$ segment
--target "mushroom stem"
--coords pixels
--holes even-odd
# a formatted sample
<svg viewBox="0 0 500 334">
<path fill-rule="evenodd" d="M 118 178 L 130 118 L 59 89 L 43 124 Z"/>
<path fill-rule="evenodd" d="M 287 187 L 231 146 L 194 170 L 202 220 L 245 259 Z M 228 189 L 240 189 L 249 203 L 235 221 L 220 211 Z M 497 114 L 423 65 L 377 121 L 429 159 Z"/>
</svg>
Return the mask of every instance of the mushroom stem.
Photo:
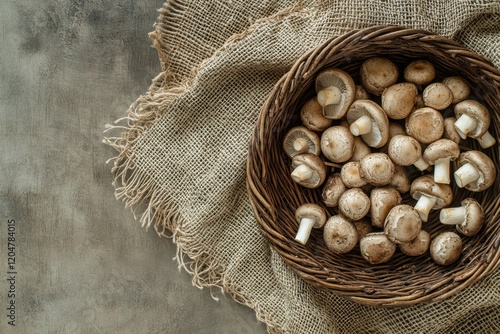
<svg viewBox="0 0 500 334">
<path fill-rule="evenodd" d="M 330 86 L 323 89 L 317 93 L 317 100 L 319 104 L 323 107 L 327 106 L 328 105 L 332 105 L 339 104 L 341 100 L 341 93 L 340 89 L 334 86 Z"/>
<path fill-rule="evenodd" d="M 450 184 L 450 177 L 449 173 L 450 165 L 450 158 L 442 158 L 435 161 L 434 172 L 434 182 L 439 183 L 446 184 Z"/>
<path fill-rule="evenodd" d="M 461 188 L 465 187 L 466 185 L 479 179 L 480 175 L 478 171 L 474 165 L 470 163 L 465 164 L 455 171 L 454 176 L 457 186 Z"/>
<path fill-rule="evenodd" d="M 450 208 L 441 209 L 439 217 L 441 223 L 447 225 L 456 225 L 461 224 L 465 221 L 466 207 L 464 206 L 460 206 L 462 207 Z"/>
<path fill-rule="evenodd" d="M 291 174 L 293 181 L 298 183 L 308 179 L 313 175 L 312 171 L 308 166 L 304 164 L 300 164 L 295 168 Z"/>
<path fill-rule="evenodd" d="M 310 218 L 302 218 L 300 222 L 299 228 L 295 238 L 295 240 L 299 242 L 304 245 L 306 244 L 309 238 L 310 234 L 315 222 L 315 220 Z"/>
<path fill-rule="evenodd" d="M 474 118 L 466 114 L 462 114 L 457 120 L 454 124 L 456 130 L 459 135 L 462 139 L 466 139 L 468 133 L 473 130 L 476 126 L 478 121 Z"/>
<path fill-rule="evenodd" d="M 350 125 L 350 129 L 351 133 L 355 136 L 359 136 L 365 134 L 370 133 L 372 129 L 372 122 L 370 117 L 366 115 L 363 115 Z"/>
<path fill-rule="evenodd" d="M 482 148 L 484 149 L 488 148 L 492 146 L 496 143 L 496 139 L 493 137 L 489 131 L 488 131 L 481 137 L 477 138 L 477 140 Z"/>
<path fill-rule="evenodd" d="M 296 152 L 297 150 L 297 154 L 299 154 L 304 153 L 308 151 L 308 143 L 306 139 L 304 138 L 297 138 L 293 143 L 293 147 Z"/>
<path fill-rule="evenodd" d="M 428 215 L 430 211 L 435 204 L 437 200 L 437 198 L 424 195 L 422 195 L 417 202 L 414 208 L 419 214 L 423 222 L 427 222 L 428 218 Z"/>
<path fill-rule="evenodd" d="M 413 165 L 418 169 L 421 171 L 426 170 L 429 166 L 429 165 L 421 156 Z"/>
</svg>

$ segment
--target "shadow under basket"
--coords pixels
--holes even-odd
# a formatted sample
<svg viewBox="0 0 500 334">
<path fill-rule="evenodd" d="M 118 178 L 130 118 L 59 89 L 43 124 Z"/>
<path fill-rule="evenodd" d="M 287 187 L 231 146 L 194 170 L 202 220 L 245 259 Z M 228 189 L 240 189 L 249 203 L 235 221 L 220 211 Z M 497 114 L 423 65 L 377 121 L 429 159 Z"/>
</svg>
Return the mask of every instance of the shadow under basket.
<svg viewBox="0 0 500 334">
<path fill-rule="evenodd" d="M 407 306 L 444 300 L 457 293 L 496 270 L 500 264 L 500 182 L 498 177 L 490 188 L 478 194 L 457 188 L 452 181 L 454 199 L 451 206 L 460 206 L 460 202 L 467 197 L 473 197 L 481 203 L 485 212 L 485 224 L 479 233 L 472 237 L 461 236 L 463 243 L 463 251 L 459 260 L 448 266 L 440 266 L 434 263 L 428 254 L 417 257 L 409 257 L 397 250 L 390 262 L 378 265 L 370 265 L 362 258 L 358 247 L 346 254 L 337 255 L 327 249 L 322 237 L 322 229 L 313 229 L 308 244 L 302 245 L 294 240 L 299 224 L 294 219 L 295 209 L 302 204 L 310 202 L 322 205 L 330 216 L 335 214 L 335 209 L 324 207 L 321 197 L 322 186 L 316 189 L 307 189 L 296 184 L 290 178 L 290 160 L 282 150 L 282 140 L 290 127 L 300 125 L 300 109 L 305 102 L 314 96 L 314 81 L 317 74 L 326 67 L 337 67 L 349 72 L 358 83 L 360 64 L 369 57 L 378 56 L 389 58 L 399 66 L 401 73 L 405 64 L 416 59 L 430 60 L 436 68 L 436 82 L 450 75 L 460 75 L 470 83 L 472 95 L 490 110 L 492 121 L 489 131 L 497 139 L 500 133 L 500 73 L 490 61 L 468 50 L 451 40 L 425 31 L 391 26 L 384 26 L 352 31 L 339 37 L 330 40 L 304 54 L 276 84 L 261 110 L 249 149 L 247 164 L 247 188 L 251 205 L 261 229 L 273 247 L 283 258 L 303 279 L 317 288 L 326 289 L 361 304 L 376 306 Z M 499 171 L 499 143 L 488 149 L 481 149 L 475 140 L 467 139 L 460 143 L 461 147 L 481 150 L 491 158 Z M 439 223 L 435 210 L 430 219 L 423 227 L 433 237 L 442 231 L 454 231 L 454 228 Z M 403 203 L 414 205 L 415 201 L 407 193 L 403 197 Z"/>
</svg>

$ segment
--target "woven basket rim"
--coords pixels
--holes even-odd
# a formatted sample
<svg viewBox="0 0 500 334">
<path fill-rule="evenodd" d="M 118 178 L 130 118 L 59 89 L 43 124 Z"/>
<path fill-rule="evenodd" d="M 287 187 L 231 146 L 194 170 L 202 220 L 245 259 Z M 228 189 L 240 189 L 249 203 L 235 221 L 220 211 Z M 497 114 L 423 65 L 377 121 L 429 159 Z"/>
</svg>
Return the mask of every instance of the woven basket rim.
<svg viewBox="0 0 500 334">
<path fill-rule="evenodd" d="M 384 48 L 415 48 L 417 44 L 430 56 L 452 61 L 477 74 L 480 89 L 488 89 L 493 93 L 486 97 L 494 120 L 492 131 L 496 134 L 500 133 L 500 72 L 488 59 L 465 48 L 452 40 L 421 29 L 410 29 L 398 26 L 377 26 L 351 31 L 343 35 L 332 38 L 303 54 L 276 84 L 262 107 L 249 148 L 247 163 L 247 189 L 252 209 L 262 231 L 272 246 L 290 267 L 307 282 L 319 288 L 328 290 L 361 304 L 375 306 L 408 306 L 424 303 L 440 301 L 450 297 L 496 270 L 500 265 L 500 195 L 487 191 L 483 198 L 490 222 L 482 233 L 491 233 L 491 236 L 477 237 L 483 242 L 471 241 L 472 246 L 464 248 L 464 255 L 459 263 L 444 270 L 429 262 L 421 268 L 414 265 L 415 272 L 429 274 L 420 282 L 401 282 L 395 273 L 385 272 L 382 278 L 374 279 L 375 273 L 394 268 L 397 264 L 382 265 L 358 269 L 362 264 L 350 259 L 343 262 L 332 260 L 330 256 L 312 248 L 321 246 L 315 243 L 302 246 L 290 237 L 290 225 L 294 225 L 292 213 L 274 205 L 276 195 L 269 191 L 277 186 L 274 173 L 279 173 L 276 161 L 282 162 L 283 155 L 275 150 L 272 136 L 266 130 L 272 128 L 275 137 L 285 129 L 280 127 L 291 109 L 290 105 L 298 106 L 306 95 L 296 93 L 304 83 L 309 84 L 319 70 L 340 62 L 341 56 L 352 61 L 352 53 L 374 45 Z M 304 190 L 297 186 L 286 194 L 289 202 L 300 203 L 304 198 L 317 199 L 316 190 Z M 355 279 L 349 279 L 352 267 L 361 272 Z M 411 262 L 399 266 L 408 271 L 413 271 Z M 498 153 L 492 150 L 488 153 L 498 160 Z M 331 260 L 340 267 L 332 270 Z M 492 188 L 500 188 L 498 179 Z M 442 275 L 436 280 L 433 275 Z"/>
</svg>

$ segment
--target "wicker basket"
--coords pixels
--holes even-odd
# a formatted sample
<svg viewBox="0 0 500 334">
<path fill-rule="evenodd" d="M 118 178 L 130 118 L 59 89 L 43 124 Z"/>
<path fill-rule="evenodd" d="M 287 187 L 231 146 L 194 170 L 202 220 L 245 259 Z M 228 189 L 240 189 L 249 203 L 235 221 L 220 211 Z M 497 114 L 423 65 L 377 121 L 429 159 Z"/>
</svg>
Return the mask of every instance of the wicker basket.
<svg viewBox="0 0 500 334">
<path fill-rule="evenodd" d="M 398 251 L 389 263 L 374 266 L 367 263 L 356 249 L 345 255 L 332 254 L 326 247 L 322 238 L 322 230 L 313 230 L 306 247 L 293 240 L 299 224 L 294 220 L 294 212 L 299 205 L 308 202 L 321 203 L 321 188 L 309 190 L 292 183 L 290 176 L 290 160 L 282 150 L 282 138 L 289 128 L 300 124 L 300 108 L 314 93 L 314 78 L 320 70 L 332 66 L 344 69 L 358 82 L 358 70 L 363 60 L 376 55 L 386 57 L 401 65 L 419 58 L 428 59 L 436 66 L 437 80 L 450 75 L 461 75 L 471 83 L 472 93 L 489 108 L 492 115 L 491 132 L 496 139 L 500 134 L 500 72 L 486 59 L 462 47 L 453 41 L 424 31 L 391 26 L 385 26 L 353 31 L 328 41 L 303 55 L 274 87 L 261 111 L 250 146 L 247 163 L 247 186 L 251 205 L 263 232 L 274 248 L 284 259 L 304 280 L 321 289 L 327 289 L 361 304 L 377 306 L 406 306 L 443 300 L 458 292 L 497 269 L 500 264 L 500 178 L 496 179 L 494 185 L 482 193 L 471 193 L 452 185 L 454 196 L 453 206 L 458 206 L 461 200 L 470 196 L 474 197 L 483 205 L 486 220 L 483 229 L 475 237 L 462 237 L 464 244 L 463 253 L 460 259 L 452 265 L 444 267 L 434 264 L 429 255 L 411 258 Z M 438 232 L 454 229 L 439 223 L 435 213 L 424 228 L 434 237 Z M 497 145 L 482 151 L 490 156 L 498 169 L 499 165 L 499 149 Z M 481 149 L 474 140 L 462 141 L 461 145 L 473 149 Z M 402 202 L 414 205 L 414 200 L 405 194 Z M 329 214 L 335 214 L 334 210 L 325 207 Z"/>
</svg>

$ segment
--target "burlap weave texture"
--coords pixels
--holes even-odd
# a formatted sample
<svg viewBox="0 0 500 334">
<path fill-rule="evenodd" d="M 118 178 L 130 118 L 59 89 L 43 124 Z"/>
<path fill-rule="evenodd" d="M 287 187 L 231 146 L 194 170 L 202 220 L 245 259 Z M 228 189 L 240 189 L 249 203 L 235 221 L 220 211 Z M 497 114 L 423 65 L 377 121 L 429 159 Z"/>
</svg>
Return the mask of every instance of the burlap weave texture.
<svg viewBox="0 0 500 334">
<path fill-rule="evenodd" d="M 500 333 L 500 273 L 495 273 L 444 302 L 399 309 L 372 308 L 353 303 L 326 291 L 317 290 L 302 281 L 269 246 L 252 214 L 245 189 L 245 163 L 247 148 L 259 110 L 273 86 L 300 55 L 328 39 L 353 29 L 377 25 L 399 25 L 427 30 L 454 39 L 474 51 L 490 58 L 496 66 L 500 66 L 500 1 L 339 1 L 296 4 L 292 1 L 276 3 L 236 1 L 202 2 L 182 0 L 166 2 L 152 36 L 165 71 L 156 78 L 148 93 L 138 98 L 121 124 L 128 123 L 120 136 L 107 138 L 107 143 L 119 150 L 112 169 L 116 175 L 116 195 L 139 213 L 144 226 L 153 224 L 160 234 L 172 235 L 179 250 L 178 262 L 193 274 L 193 283 L 199 286 L 217 286 L 252 308 L 272 333 Z"/>
</svg>

